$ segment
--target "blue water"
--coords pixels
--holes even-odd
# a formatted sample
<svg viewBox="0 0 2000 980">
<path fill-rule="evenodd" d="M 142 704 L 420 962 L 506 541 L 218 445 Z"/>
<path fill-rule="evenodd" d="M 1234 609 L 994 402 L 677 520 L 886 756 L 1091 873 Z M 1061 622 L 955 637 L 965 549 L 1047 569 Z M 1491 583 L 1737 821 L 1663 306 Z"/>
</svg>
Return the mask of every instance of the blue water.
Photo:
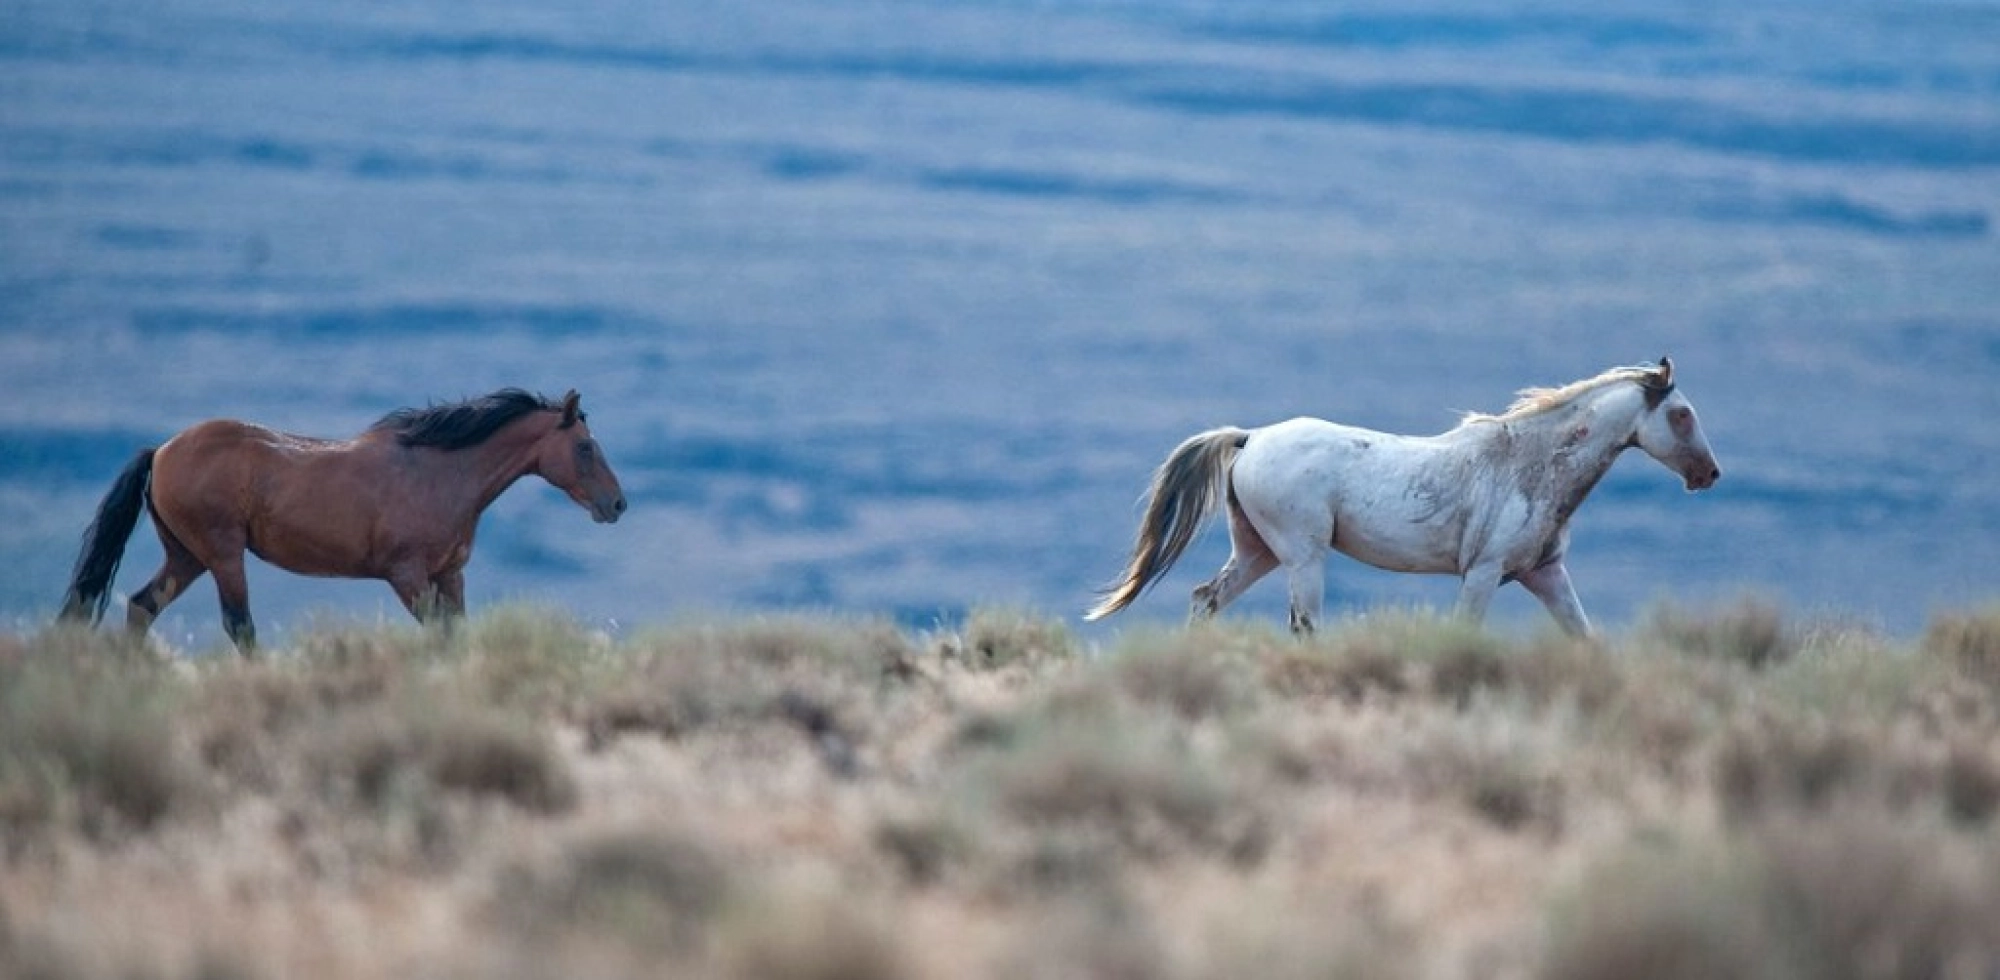
<svg viewBox="0 0 2000 980">
<path fill-rule="evenodd" d="M 1662 598 L 1701 603 L 1745 589 L 1907 633 L 1934 611 L 2000 595 L 2000 240 L 2000 3 L 1890 2 L 1700 4 L 1434 2 L 1341 6 L 1269 0 L 1036 3 L 1002 0 L 347 4 L 310 9 L 233 0 L 13 0 L 0 25 L 0 619 L 25 626 L 51 614 L 96 500 L 132 451 L 205 417 L 238 416 L 317 435 L 352 434 L 389 409 L 520 385 L 555 394 L 575 386 L 632 499 L 623 523 L 599 527 L 545 484 L 520 484 L 487 515 L 467 583 L 474 605 L 534 598 L 621 630 L 717 611 L 827 608 L 932 623 L 986 603 L 1073 613 L 1122 562 L 1151 466 L 1194 430 L 1309 414 L 1398 431 L 1441 431 L 1463 410 L 1498 410 L 1514 392 L 1672 353 L 1726 473 L 1698 497 L 1640 455 L 1622 461 L 1577 516 L 1571 567 L 1587 609 L 1616 628 Z M 268 635 L 315 620 L 401 617 L 384 585 L 302 579 L 253 568 L 253 606 Z M 1453 582 L 1375 572 L 1337 558 L 1327 577 L 1332 608 L 1451 601 Z M 1142 604 L 1106 628 L 1175 618 L 1227 549 L 1214 533 Z M 162 632 L 195 649 L 218 642 L 212 590 L 203 584 L 168 612 Z M 1538 629 L 1540 610 L 1515 589 L 1494 610 L 1499 623 Z M 143 582 L 159 550 L 142 527 L 119 588 Z M 1282 586 L 1253 589 L 1243 615 L 1279 616 Z"/>
</svg>

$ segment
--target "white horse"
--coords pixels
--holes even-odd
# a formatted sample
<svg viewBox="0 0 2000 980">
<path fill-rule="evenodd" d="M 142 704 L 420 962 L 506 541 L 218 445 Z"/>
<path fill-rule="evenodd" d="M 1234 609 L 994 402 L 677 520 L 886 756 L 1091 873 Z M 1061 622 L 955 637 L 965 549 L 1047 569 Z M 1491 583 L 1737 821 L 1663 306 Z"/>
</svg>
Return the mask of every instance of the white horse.
<svg viewBox="0 0 2000 980">
<path fill-rule="evenodd" d="M 1516 580 L 1538 598 L 1565 632 L 1586 637 L 1592 630 L 1564 567 L 1570 517 L 1624 449 L 1636 446 L 1681 476 L 1689 493 L 1712 486 L 1721 475 L 1689 401 L 1675 389 L 1671 360 L 1663 356 L 1657 366 L 1621 367 L 1556 389 L 1528 388 L 1502 415 L 1471 414 L 1450 431 L 1428 438 L 1389 434 L 1302 417 L 1255 430 L 1227 427 L 1197 434 L 1177 447 L 1156 472 L 1133 553 L 1124 572 L 1085 617 L 1093 621 L 1126 607 L 1172 566 L 1222 499 L 1226 501 L 1233 552 L 1218 574 L 1192 592 L 1191 620 L 1215 615 L 1271 570 L 1282 565 L 1289 579 L 1291 629 L 1310 634 L 1321 612 L 1324 561 L 1335 550 L 1385 570 L 1461 576 L 1456 615 L 1478 623 L 1499 585 Z"/>
</svg>

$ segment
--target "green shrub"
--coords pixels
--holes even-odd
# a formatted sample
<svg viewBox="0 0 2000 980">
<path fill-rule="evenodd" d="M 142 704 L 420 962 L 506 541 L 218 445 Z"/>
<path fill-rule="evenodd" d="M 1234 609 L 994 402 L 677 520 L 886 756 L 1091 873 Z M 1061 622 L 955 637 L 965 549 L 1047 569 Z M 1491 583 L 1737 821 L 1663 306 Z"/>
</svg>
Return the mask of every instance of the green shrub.
<svg viewBox="0 0 2000 980">
<path fill-rule="evenodd" d="M 1991 819 L 2000 805 L 2000 753 L 1990 745 L 1961 738 L 1950 745 L 1942 767 L 1942 791 L 1947 813 L 1955 819 L 1969 824 L 1979 824 Z"/>
<path fill-rule="evenodd" d="M 1551 742 L 1564 737 L 1508 713 L 1488 708 L 1442 720 L 1430 731 L 1409 736 L 1399 775 L 1424 795 L 1455 800 L 1499 829 L 1510 831 L 1535 829 L 1554 836 L 1563 829 L 1567 795 L 1566 776 L 1570 774 L 1569 756 L 1556 754 L 1566 747 Z"/>
<path fill-rule="evenodd" d="M 1266 843 L 1262 812 L 1213 763 L 1187 750 L 1167 727 L 1126 713 L 1084 718 L 1058 718 L 1029 724 L 986 764 L 967 767 L 977 796 L 988 797 L 999 814 L 1033 827 L 1091 828 L 1106 834 L 1128 852 L 1147 858 L 1187 847 L 1228 856 L 1235 860 L 1255 860 Z"/>
<path fill-rule="evenodd" d="M 1260 980 L 1413 980 L 1420 975 L 1416 933 L 1395 921 L 1375 896 L 1328 889 L 1326 894 L 1252 894 L 1206 930 L 1208 955 L 1199 957 L 1191 969 L 1176 972 L 1193 980 L 1224 980 L 1253 974 Z"/>
<path fill-rule="evenodd" d="M 593 749 L 602 749 L 615 737 L 630 733 L 650 733 L 667 739 L 679 736 L 727 715 L 747 713 L 773 696 L 767 685 L 750 685 L 748 668 L 715 660 L 676 648 L 639 655 L 621 669 L 616 683 L 607 683 L 589 694 L 574 711 Z"/>
<path fill-rule="evenodd" d="M 1319 644 L 1293 644 L 1266 653 L 1260 660 L 1265 687 L 1283 697 L 1338 697 L 1350 705 L 1359 704 L 1373 693 L 1393 697 L 1407 693 L 1412 687 L 1410 676 L 1413 668 L 1404 658 L 1386 646 L 1374 644 L 1353 644 L 1335 648 Z"/>
<path fill-rule="evenodd" d="M 1690 980 L 1716 978 L 1793 978 L 1817 980 L 1894 980 L 1947 977 L 1986 977 L 2000 967 L 2000 864 L 1990 840 L 1957 837 L 1932 822 L 1913 821 L 1876 808 L 1847 807 L 1816 816 L 1788 816 L 1764 821 L 1716 839 L 1635 846 L 1600 863 L 1554 908 L 1542 975 L 1553 980 Z"/>
<path fill-rule="evenodd" d="M 596 634 L 562 611 L 520 606 L 506 606 L 472 618 L 463 630 L 463 668 L 472 689 L 467 693 L 485 703 L 543 715 L 560 712 L 600 681 L 610 647 L 609 638 Z"/>
<path fill-rule="evenodd" d="M 1091 892 L 1060 893 L 1039 904 L 1018 928 L 994 975 L 1001 977 L 1072 978 L 1148 978 L 1175 976 L 1175 964 L 1155 923 L 1120 892 Z M 1246 968 L 1239 976 L 1261 975 L 1258 969 Z"/>
<path fill-rule="evenodd" d="M 1871 782 L 1880 764 L 1875 738 L 1857 728 L 1793 719 L 1769 719 L 1736 727 L 1722 737 L 1713 762 L 1713 787 L 1726 813 L 1740 818 L 1774 808 L 1825 808 L 1838 795 L 1857 792 Z"/>
<path fill-rule="evenodd" d="M 874 681 L 914 655 L 911 640 L 887 621 L 871 619 L 852 620 L 818 619 L 802 616 L 761 616 L 735 622 L 681 626 L 645 633 L 632 644 L 641 652 L 658 656 L 685 656 L 769 671 L 800 667 L 829 672 L 842 679 Z"/>
<path fill-rule="evenodd" d="M 1230 714 L 1247 705 L 1252 693 L 1241 661 L 1204 643 L 1196 636 L 1184 634 L 1180 639 L 1163 638 L 1144 647 L 1126 646 L 1107 663 L 1120 687 L 1141 703 L 1162 705 L 1188 721 Z"/>
<path fill-rule="evenodd" d="M 910 957 L 891 925 L 876 914 L 870 904 L 824 886 L 771 882 L 737 904 L 714 930 L 723 975 L 733 980 L 901 980 L 916 976 Z"/>
<path fill-rule="evenodd" d="M 1281 645 L 1260 651 L 1266 685 L 1282 695 L 1335 696 L 1356 704 L 1372 693 L 1394 697 L 1427 687 L 1433 695 L 1464 708 L 1482 691 L 1503 689 L 1512 681 L 1511 652 L 1501 639 L 1459 619 L 1395 610 L 1345 620 L 1308 643 Z"/>
<path fill-rule="evenodd" d="M 919 814 L 883 817 L 876 823 L 871 839 L 876 849 L 891 859 L 906 881 L 919 885 L 936 884 L 951 866 L 962 861 L 976 849 L 976 838 L 962 823 L 943 813 L 919 813 Z"/>
<path fill-rule="evenodd" d="M 1959 838 L 1929 820 L 1917 820 L 1879 808 L 1858 806 L 1813 819 L 1786 817 L 1760 824 L 1751 835 L 1764 873 L 1760 894 L 1763 916 L 1774 934 L 1788 938 L 1804 975 L 1829 980 L 1909 980 L 1955 976 L 1991 976 L 2000 969 L 2000 861 L 1990 839 Z"/>
<path fill-rule="evenodd" d="M 596 749 L 622 734 L 644 732 L 670 739 L 713 726 L 778 719 L 790 720 L 816 736 L 823 734 L 846 700 L 901 683 L 890 678 L 908 646 L 871 626 L 819 628 L 803 620 L 766 621 L 741 630 L 695 630 L 652 635 L 639 643 L 571 710 Z M 841 729 L 842 739 L 854 734 Z"/>
<path fill-rule="evenodd" d="M 939 640 L 939 656 L 976 670 L 997 669 L 1019 664 L 1032 664 L 1055 660 L 1067 660 L 1075 655 L 1075 640 L 1065 626 L 1059 622 L 1016 611 L 983 608 L 974 610 L 957 633 L 946 635 Z"/>
<path fill-rule="evenodd" d="M 1798 631 L 1788 625 L 1781 609 L 1774 602 L 1758 597 L 1746 597 L 1714 611 L 1695 612 L 1665 603 L 1648 612 L 1642 631 L 1667 648 L 1683 654 L 1761 669 L 1787 662 L 1800 652 L 1802 641 Z"/>
<path fill-rule="evenodd" d="M 423 699 L 410 700 L 346 713 L 330 722 L 311 750 L 322 784 L 338 799 L 353 799 L 375 808 L 391 807 L 410 795 L 433 789 L 496 797 L 535 813 L 559 813 L 576 804 L 578 787 L 541 727 L 493 708 Z"/>
<path fill-rule="evenodd" d="M 1799 971 L 1793 955 L 1766 920 L 1761 870 L 1734 848 L 1714 843 L 1702 844 L 1670 841 L 1636 845 L 1597 862 L 1572 892 L 1560 897 L 1550 916 L 1550 932 L 1539 975 L 1545 980 L 1813 980 Z"/>
<path fill-rule="evenodd" d="M 741 889 L 725 858 L 703 841 L 678 832 L 625 831 L 572 844 L 550 870 L 517 869 L 509 874 L 495 908 L 501 924 L 537 943 L 555 942 L 564 931 L 611 939 L 635 949 L 657 954 L 694 955 L 704 934 Z"/>
</svg>

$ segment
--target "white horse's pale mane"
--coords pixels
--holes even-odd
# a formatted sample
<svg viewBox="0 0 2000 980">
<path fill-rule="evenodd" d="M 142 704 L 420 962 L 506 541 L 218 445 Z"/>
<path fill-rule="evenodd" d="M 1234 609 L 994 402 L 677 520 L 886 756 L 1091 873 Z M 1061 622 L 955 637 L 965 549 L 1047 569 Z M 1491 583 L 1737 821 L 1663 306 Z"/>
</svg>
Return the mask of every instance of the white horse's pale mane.
<svg viewBox="0 0 2000 980">
<path fill-rule="evenodd" d="M 1510 421 L 1550 411 L 1568 404 L 1585 394 L 1612 384 L 1628 381 L 1643 383 L 1658 376 L 1659 369 L 1655 367 L 1613 367 L 1595 376 L 1575 381 L 1559 387 L 1532 387 L 1519 390 L 1516 400 L 1499 415 L 1468 411 L 1462 418 L 1462 424 L 1488 422 Z"/>
</svg>

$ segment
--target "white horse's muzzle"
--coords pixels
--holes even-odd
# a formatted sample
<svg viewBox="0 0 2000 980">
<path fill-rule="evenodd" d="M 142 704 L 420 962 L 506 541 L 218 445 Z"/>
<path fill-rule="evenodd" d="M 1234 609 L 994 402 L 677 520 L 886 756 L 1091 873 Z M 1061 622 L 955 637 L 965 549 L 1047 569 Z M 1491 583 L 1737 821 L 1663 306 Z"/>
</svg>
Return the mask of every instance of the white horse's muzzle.
<svg viewBox="0 0 2000 980">
<path fill-rule="evenodd" d="M 1711 488 L 1720 479 L 1721 471 L 1713 459 L 1709 458 L 1695 463 L 1682 469 L 1685 487 L 1688 492 L 1694 492 Z"/>
</svg>

